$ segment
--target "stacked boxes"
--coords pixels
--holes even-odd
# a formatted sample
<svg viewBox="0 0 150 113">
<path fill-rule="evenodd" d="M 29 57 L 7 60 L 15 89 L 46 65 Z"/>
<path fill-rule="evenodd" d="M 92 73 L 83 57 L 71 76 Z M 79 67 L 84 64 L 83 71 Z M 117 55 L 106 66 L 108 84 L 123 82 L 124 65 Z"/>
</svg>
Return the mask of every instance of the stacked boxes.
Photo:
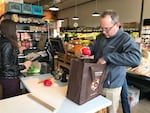
<svg viewBox="0 0 150 113">
<path fill-rule="evenodd" d="M 139 102 L 140 90 L 134 87 L 130 87 L 132 86 L 128 87 L 128 92 L 130 105 L 132 108 L 134 106 Z"/>
<path fill-rule="evenodd" d="M 43 10 L 42 6 L 32 5 L 32 14 L 37 15 L 43 15 Z"/>
<path fill-rule="evenodd" d="M 27 14 L 32 14 L 32 5 L 30 4 L 22 4 L 22 13 Z"/>
<path fill-rule="evenodd" d="M 21 13 L 21 9 L 22 11 L 21 6 L 22 8 L 21 4 L 22 3 L 10 2 L 9 2 L 7 7 L 7 11 L 10 12 L 11 12 Z"/>
<path fill-rule="evenodd" d="M 29 14 L 42 16 L 43 14 L 43 7 L 41 6 L 29 4 L 20 3 L 16 2 L 8 2 L 6 5 L 5 3 L 3 7 L 3 5 L 0 6 L 5 8 L 3 10 L 1 9 L 3 11 L 0 11 L 1 15 L 3 12 L 3 14 L 7 12 L 20 13 L 25 14 Z M 8 7 L 4 7 L 5 5 Z"/>
</svg>

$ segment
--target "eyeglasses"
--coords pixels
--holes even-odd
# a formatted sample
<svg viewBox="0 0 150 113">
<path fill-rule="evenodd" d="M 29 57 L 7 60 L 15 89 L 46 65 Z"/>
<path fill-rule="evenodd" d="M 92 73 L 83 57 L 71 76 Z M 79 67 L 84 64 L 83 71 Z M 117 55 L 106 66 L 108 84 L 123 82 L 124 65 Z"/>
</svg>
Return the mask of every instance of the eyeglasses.
<svg viewBox="0 0 150 113">
<path fill-rule="evenodd" d="M 103 33 L 105 31 L 107 33 L 117 24 L 114 24 L 114 25 L 110 27 L 106 27 L 102 28 L 101 26 L 101 29 Z"/>
</svg>

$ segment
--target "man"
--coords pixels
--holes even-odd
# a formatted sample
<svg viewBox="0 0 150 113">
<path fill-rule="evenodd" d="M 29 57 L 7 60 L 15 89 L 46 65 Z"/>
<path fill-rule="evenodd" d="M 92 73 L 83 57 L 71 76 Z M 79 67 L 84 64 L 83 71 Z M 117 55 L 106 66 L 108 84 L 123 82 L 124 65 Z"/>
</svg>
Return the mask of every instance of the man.
<svg viewBox="0 0 150 113">
<path fill-rule="evenodd" d="M 126 78 L 126 67 L 135 67 L 139 65 L 140 63 L 141 57 L 141 53 L 139 47 L 136 43 L 134 39 L 130 37 L 130 35 L 128 33 L 124 32 L 120 25 L 119 20 L 119 16 L 115 11 L 111 10 L 107 10 L 103 12 L 100 19 L 100 24 L 102 31 L 102 33 L 101 34 L 97 36 L 95 41 L 89 45 L 90 50 L 92 55 L 94 55 L 94 59 L 95 59 L 97 63 L 102 64 L 107 64 L 107 70 L 106 68 L 107 74 L 107 76 L 103 86 L 104 87 L 103 92 L 103 93 L 106 97 L 112 101 L 112 105 L 108 108 L 109 113 L 117 113 L 119 102 L 121 91 L 123 84 Z"/>
</svg>

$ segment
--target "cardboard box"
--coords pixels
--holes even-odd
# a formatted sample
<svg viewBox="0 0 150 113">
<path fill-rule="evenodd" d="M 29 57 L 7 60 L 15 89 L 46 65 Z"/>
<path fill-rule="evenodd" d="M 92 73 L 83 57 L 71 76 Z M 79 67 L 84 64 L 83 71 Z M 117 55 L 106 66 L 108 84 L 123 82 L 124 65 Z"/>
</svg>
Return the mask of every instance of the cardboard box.
<svg viewBox="0 0 150 113">
<path fill-rule="evenodd" d="M 140 90 L 134 87 L 129 86 L 128 88 L 129 102 L 131 107 L 135 106 L 139 101 L 140 91 Z"/>
</svg>

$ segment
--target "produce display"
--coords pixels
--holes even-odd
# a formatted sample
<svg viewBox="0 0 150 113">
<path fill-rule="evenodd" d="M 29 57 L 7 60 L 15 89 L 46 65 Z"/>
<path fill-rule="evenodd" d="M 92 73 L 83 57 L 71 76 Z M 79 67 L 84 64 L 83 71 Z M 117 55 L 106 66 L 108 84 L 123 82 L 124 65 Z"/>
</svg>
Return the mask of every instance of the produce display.
<svg viewBox="0 0 150 113">
<path fill-rule="evenodd" d="M 63 41 L 64 39 L 64 46 L 66 50 L 67 51 L 71 52 L 70 51 L 74 53 L 74 55 L 78 57 L 79 56 L 81 56 L 81 51 L 79 50 L 83 47 L 87 47 L 93 40 L 95 40 L 97 35 L 101 33 L 99 32 L 91 31 L 90 29 L 90 32 L 87 32 L 87 30 L 83 30 L 83 32 L 77 32 L 73 31 L 63 32 L 60 33 L 60 37 L 61 37 Z M 85 54 L 85 55 L 89 55 L 90 54 L 89 52 L 85 50 L 85 51 L 83 50 Z"/>
<path fill-rule="evenodd" d="M 83 46 L 88 46 L 88 45 L 91 41 L 95 40 L 97 35 L 101 33 L 99 32 L 94 32 L 86 33 L 82 33 L 68 32 L 63 32 L 65 33 L 61 33 L 61 37 L 64 38 L 65 38 L 65 34 L 67 34 L 69 41 L 69 43 L 76 44 L 81 44 Z M 79 41 L 76 41 L 77 40 Z"/>
<path fill-rule="evenodd" d="M 130 35 L 134 38 L 138 38 L 139 36 L 139 32 L 130 32 Z"/>
</svg>

